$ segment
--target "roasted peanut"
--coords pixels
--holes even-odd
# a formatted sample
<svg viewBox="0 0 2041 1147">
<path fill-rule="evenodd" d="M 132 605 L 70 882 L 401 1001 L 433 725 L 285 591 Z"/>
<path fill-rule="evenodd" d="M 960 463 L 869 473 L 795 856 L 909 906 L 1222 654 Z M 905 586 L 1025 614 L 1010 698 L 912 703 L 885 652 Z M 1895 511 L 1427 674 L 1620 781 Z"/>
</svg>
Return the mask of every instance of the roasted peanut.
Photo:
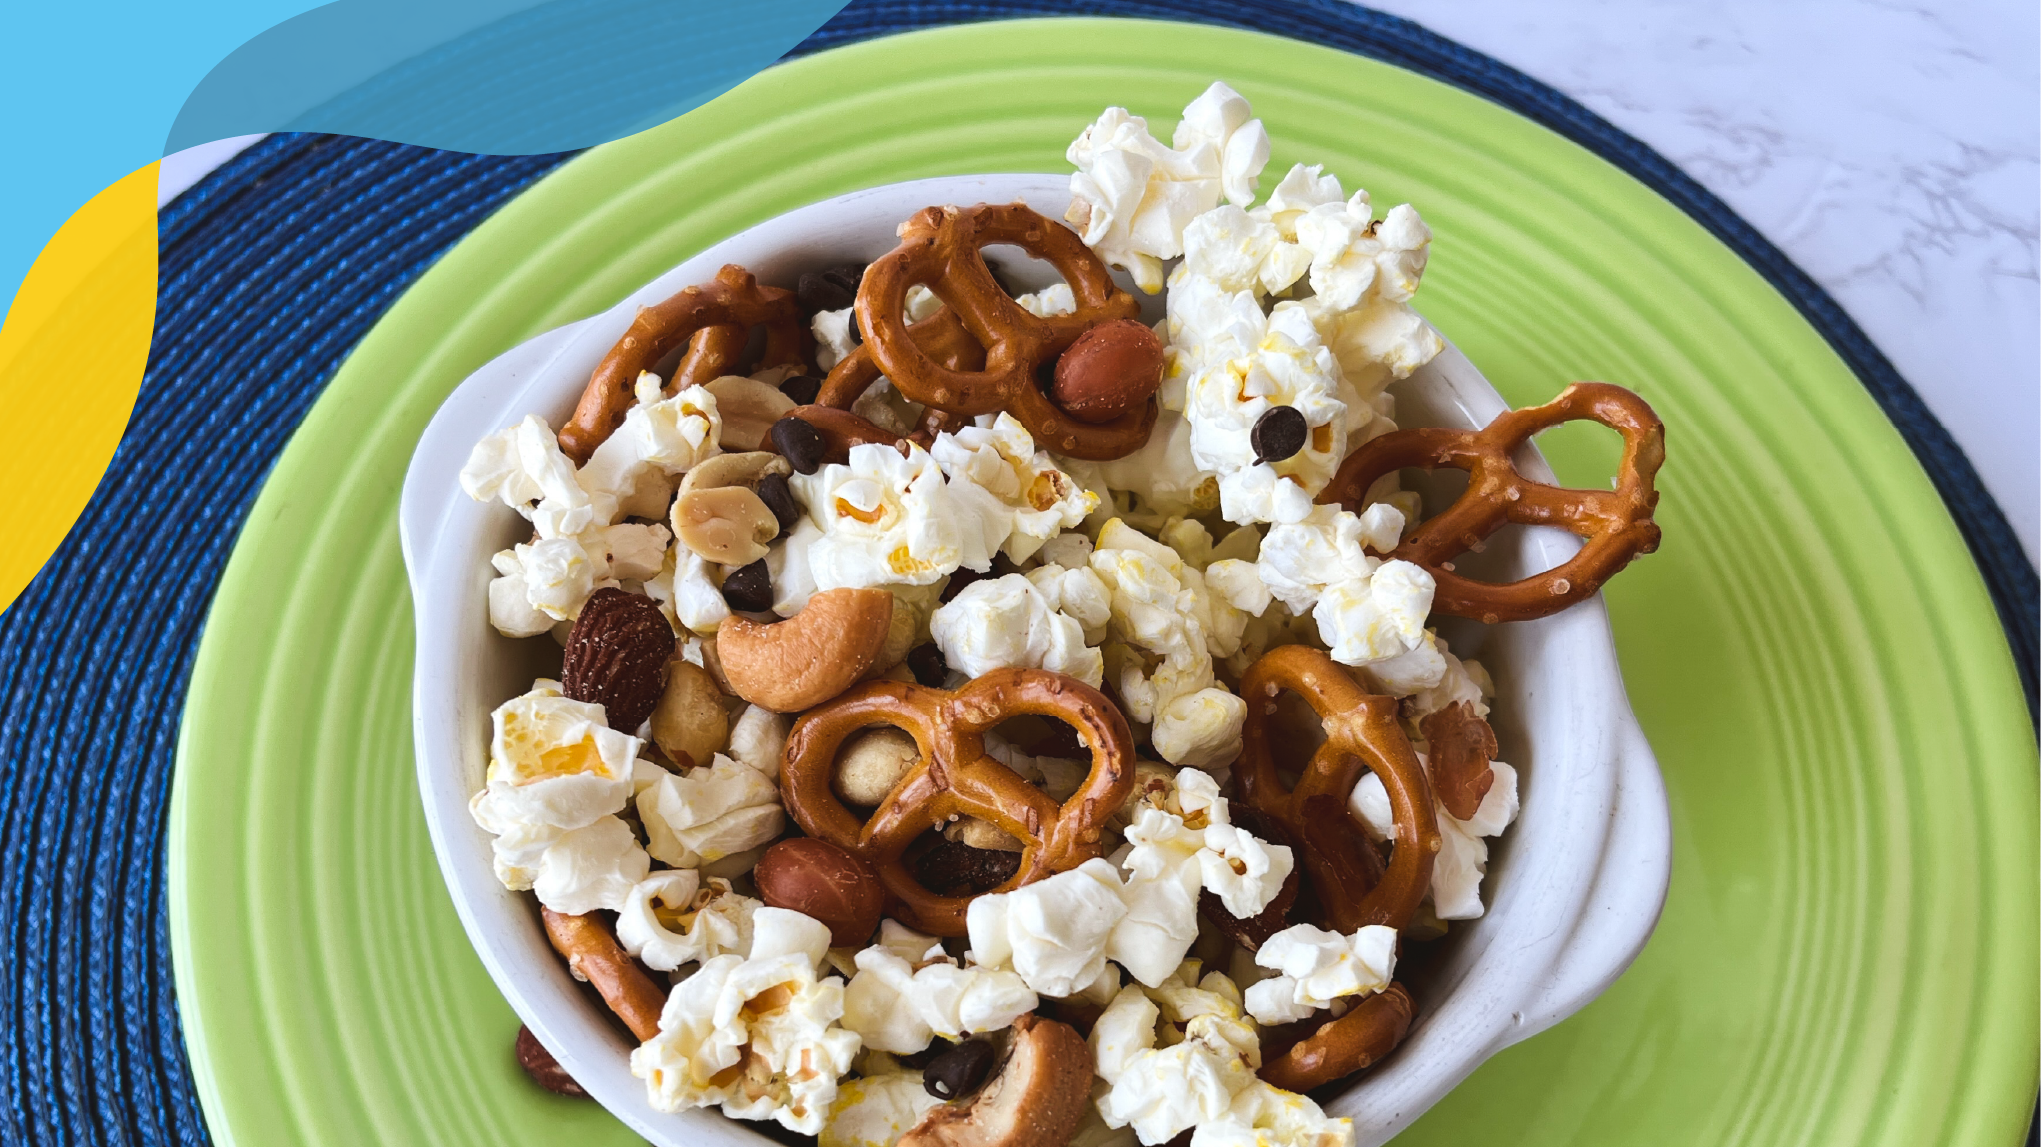
<svg viewBox="0 0 2041 1147">
<path fill-rule="evenodd" d="M 721 691 L 705 667 L 677 658 L 670 664 L 665 689 L 650 718 L 654 742 L 675 762 L 684 766 L 705 766 L 728 745 L 729 720 Z"/>
<path fill-rule="evenodd" d="M 794 403 L 774 386 L 741 376 L 727 375 L 709 382 L 706 388 L 715 397 L 722 428 L 720 442 L 725 451 L 757 451 L 765 440 L 771 426 L 794 407 Z"/>
<path fill-rule="evenodd" d="M 900 779 L 920 758 L 920 749 L 912 737 L 898 728 L 877 727 L 857 734 L 846 743 L 837 760 L 832 787 L 838 796 L 849 804 L 864 807 L 876 807 L 884 801 Z"/>
<path fill-rule="evenodd" d="M 779 534 L 778 518 L 753 491 L 736 485 L 688 491 L 676 499 L 670 516 L 675 537 L 703 559 L 731 567 L 741 567 L 764 558 L 768 552 L 767 543 Z"/>
</svg>

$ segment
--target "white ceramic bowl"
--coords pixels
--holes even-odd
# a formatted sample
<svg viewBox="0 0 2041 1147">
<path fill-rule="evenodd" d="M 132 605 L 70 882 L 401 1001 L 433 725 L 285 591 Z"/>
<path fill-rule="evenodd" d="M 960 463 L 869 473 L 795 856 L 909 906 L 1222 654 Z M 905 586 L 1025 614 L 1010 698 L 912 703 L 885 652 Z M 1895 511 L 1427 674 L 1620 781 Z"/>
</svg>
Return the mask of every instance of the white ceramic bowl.
<svg viewBox="0 0 2041 1147">
<path fill-rule="evenodd" d="M 925 180 L 869 189 L 790 212 L 710 247 L 604 313 L 528 342 L 477 371 L 448 398 L 420 441 L 406 479 L 400 514 L 417 624 L 414 727 L 420 788 L 435 848 L 456 908 L 485 966 L 523 1021 L 598 1101 L 660 1147 L 764 1143 L 760 1128 L 705 1109 L 672 1115 L 654 1111 L 626 1062 L 632 1043 L 553 954 L 530 894 L 509 892 L 493 877 L 489 837 L 469 819 L 468 798 L 483 785 L 491 710 L 558 665 L 546 642 L 504 639 L 486 621 L 490 554 L 525 538 L 523 521 L 501 505 L 475 503 L 460 492 L 456 477 L 476 440 L 533 412 L 561 425 L 599 359 L 627 327 L 637 309 L 709 278 L 724 262 L 742 263 L 766 282 L 791 284 L 801 271 L 875 258 L 893 247 L 896 225 L 926 204 L 1025 201 L 1056 218 L 1069 202 L 1066 176 L 990 175 Z M 1640 950 L 1658 918 L 1670 871 L 1670 831 L 1662 779 L 1628 704 L 1600 596 L 1549 619 L 1492 628 L 1456 624 L 1447 631 L 1455 649 L 1476 652 L 1496 681 L 1495 722 L 1504 758 L 1520 770 L 1522 815 L 1494 847 L 1483 893 L 1490 906 L 1484 918 L 1456 926 L 1417 988 L 1419 1012 L 1409 1037 L 1392 1057 L 1329 1100 L 1329 1109 L 1354 1118 L 1360 1144 L 1380 1144 L 1412 1121 L 1495 1052 L 1559 1022 L 1606 989 Z M 1465 357 L 1452 347 L 1396 388 L 1402 425 L 1486 425 L 1506 404 Z M 1488 576 L 1520 576 L 1559 563 L 1577 544 L 1556 529 L 1502 534 L 1483 556 Z M 1547 464 L 1527 445 L 1519 462 L 1530 476 L 1550 481 Z M 1148 322 L 1160 318 L 1160 300 L 1147 299 Z"/>
</svg>

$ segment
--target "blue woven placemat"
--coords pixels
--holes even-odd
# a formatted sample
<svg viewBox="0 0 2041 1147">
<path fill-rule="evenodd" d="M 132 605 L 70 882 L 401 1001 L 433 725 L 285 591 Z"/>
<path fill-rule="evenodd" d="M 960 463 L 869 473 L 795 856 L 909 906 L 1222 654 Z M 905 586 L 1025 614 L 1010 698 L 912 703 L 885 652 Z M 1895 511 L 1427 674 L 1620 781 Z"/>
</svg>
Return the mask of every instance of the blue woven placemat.
<svg viewBox="0 0 2041 1147">
<path fill-rule="evenodd" d="M 491 211 L 568 156 L 481 157 L 349 138 L 279 134 L 256 145 L 172 203 L 160 216 L 161 266 L 156 334 L 130 429 L 86 511 L 46 566 L 0 620 L 0 856 L 0 925 L 15 958 L 0 978 L 8 993 L 0 1024 L 0 1143 L 209 1143 L 185 1056 L 170 973 L 164 871 L 164 827 L 174 746 L 190 664 L 218 578 L 262 479 L 340 361 L 409 283 Z M 1492 98 L 1599 152 L 1688 210 L 1782 289 L 1852 366 L 1916 451 L 1963 529 L 2002 613 L 2031 698 L 2035 677 L 2036 574 L 1966 459 L 1912 391 L 1831 298 L 1715 198 L 1654 153 L 1554 90 L 1404 20 L 1329 0 L 929 3 L 856 0 L 793 54 L 932 24 L 1050 14 L 1097 14 L 1182 19 L 1274 32 L 1387 60 Z"/>
</svg>

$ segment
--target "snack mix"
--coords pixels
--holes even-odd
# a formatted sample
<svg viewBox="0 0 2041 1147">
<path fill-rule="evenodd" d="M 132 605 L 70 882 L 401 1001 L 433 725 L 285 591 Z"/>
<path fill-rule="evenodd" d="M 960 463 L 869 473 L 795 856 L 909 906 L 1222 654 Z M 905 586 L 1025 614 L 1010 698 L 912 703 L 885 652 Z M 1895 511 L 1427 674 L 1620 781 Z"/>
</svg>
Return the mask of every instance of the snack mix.
<svg viewBox="0 0 2041 1147">
<path fill-rule="evenodd" d="M 1519 774 L 1496 757 L 1489 673 L 1447 647 L 1436 614 L 1489 624 L 1545 616 L 1583 598 L 1659 537 L 1651 518 L 1664 431 L 1641 399 L 1593 382 L 1478 431 L 1398 428 L 1390 385 L 1441 353 L 1443 340 L 1413 309 L 1432 233 L 1409 204 L 1383 213 L 1319 166 L 1296 165 L 1256 204 L 1270 139 L 1242 96 L 1217 82 L 1188 106 L 1168 146 L 1138 117 L 1112 107 L 1075 139 L 1068 225 L 1016 205 L 930 206 L 901 225 L 901 246 L 875 263 L 810 273 L 786 290 L 736 267 L 639 314 L 558 434 L 535 415 L 480 442 L 460 478 L 474 499 L 500 500 L 530 522 L 531 539 L 494 555 L 488 619 L 505 636 L 556 638 L 563 669 L 495 710 L 486 784 L 471 802 L 504 886 L 534 893 L 555 947 L 640 1042 L 629 1063 L 660 1111 L 710 1106 L 838 1145 L 1337 1145 L 1354 1131 L 1302 1093 L 1365 1071 L 1397 1047 L 1419 1007 L 1399 979 L 1454 922 L 1480 918 L 1489 845 L 1518 814 Z M 1511 452 L 1533 432 L 1573 418 L 1599 421 L 1625 436 L 1612 490 L 1560 490 L 1517 475 Z M 1506 586 L 1476 581 L 1452 564 L 1506 522 L 1565 526 L 1586 542 L 1562 567 Z M 1017 294 L 985 262 L 989 244 L 1020 247 L 1061 274 L 1055 286 Z M 1468 471 L 1467 492 L 1427 519 L 1401 474 L 1443 466 Z M 549 1087 L 579 1091 L 526 1032 L 518 1054 Z M 1153 330 L 1111 268 L 1167 304 Z"/>
</svg>

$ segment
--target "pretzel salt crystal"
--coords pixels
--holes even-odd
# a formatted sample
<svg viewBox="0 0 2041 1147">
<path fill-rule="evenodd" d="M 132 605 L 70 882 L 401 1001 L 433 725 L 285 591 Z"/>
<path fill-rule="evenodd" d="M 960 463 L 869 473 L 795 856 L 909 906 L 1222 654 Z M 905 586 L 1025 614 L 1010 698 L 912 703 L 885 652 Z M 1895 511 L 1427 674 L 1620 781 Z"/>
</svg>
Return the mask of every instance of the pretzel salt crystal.
<svg viewBox="0 0 2041 1147">
<path fill-rule="evenodd" d="M 1146 442 L 1159 410 L 1152 396 L 1116 419 L 1100 424 L 1085 423 L 1056 406 L 1039 385 L 1036 374 L 1094 325 L 1139 314 L 1139 301 L 1113 283 L 1106 265 L 1067 227 L 1018 204 L 927 207 L 900 226 L 900 246 L 866 268 L 855 306 L 872 362 L 911 400 L 964 417 L 1006 411 L 1024 424 L 1040 447 L 1080 459 L 1105 460 L 1126 456 Z M 1073 313 L 1042 318 L 1027 312 L 1002 289 L 983 260 L 982 247 L 1012 244 L 1052 264 L 1070 286 L 1077 305 Z M 916 283 L 930 288 L 985 353 L 983 370 L 957 369 L 938 362 L 926 351 L 905 322 L 906 291 Z M 832 406 L 842 390 L 831 389 Z"/>
<path fill-rule="evenodd" d="M 650 1040 L 659 1034 L 659 1018 L 667 997 L 621 945 L 608 924 L 596 915 L 567 915 L 542 906 L 542 916 L 549 939 L 574 974 L 594 986 L 612 1010 L 641 1042 Z"/>
<path fill-rule="evenodd" d="M 1466 490 L 1447 510 L 1421 523 L 1389 556 L 1421 565 L 1435 578 L 1434 610 L 1491 623 L 1546 617 L 1588 597 L 1637 555 L 1655 551 L 1661 534 L 1652 517 L 1658 498 L 1653 481 L 1664 460 L 1664 425 L 1643 399 L 1628 390 L 1605 383 L 1576 382 L 1546 405 L 1505 412 L 1480 431 L 1425 428 L 1399 430 L 1371 440 L 1350 454 L 1316 500 L 1359 512 L 1370 487 L 1380 478 L 1405 467 L 1463 469 L 1471 476 Z M 1584 418 L 1618 431 L 1625 443 L 1614 490 L 1590 490 L 1556 487 L 1526 479 L 1516 471 L 1512 453 L 1536 432 Z M 1452 559 L 1477 545 L 1506 523 L 1558 526 L 1586 539 L 1580 552 L 1556 568 L 1509 584 L 1482 583 L 1453 571 Z"/>
<path fill-rule="evenodd" d="M 1329 1020 L 1281 1054 L 1265 1061 L 1258 1074 L 1266 1083 L 1284 1090 L 1303 1093 L 1371 1066 L 1396 1048 L 1408 1031 L 1415 1007 L 1403 985 L 1394 982 L 1385 989 L 1362 1000 L 1341 1017 Z"/>
<path fill-rule="evenodd" d="M 795 722 L 783 758 L 781 785 L 785 807 L 807 834 L 835 843 L 870 863 L 887 889 L 890 915 L 913 928 L 941 936 L 963 936 L 970 897 L 939 896 L 915 880 L 903 855 L 917 837 L 957 816 L 974 816 L 990 822 L 1024 842 L 1017 876 L 993 891 L 1003 891 L 1070 869 L 1099 854 L 1102 830 L 1131 791 L 1134 781 L 1132 736 L 1123 714 L 1104 695 L 1074 678 L 1039 669 L 1000 669 L 986 674 L 953 692 L 892 680 L 871 680 L 806 713 Z M 1063 720 L 1078 730 L 1093 754 L 1090 774 L 1071 797 L 1061 804 L 986 753 L 982 737 L 1005 720 L 1024 713 Z M 898 727 L 913 737 L 922 754 L 867 822 L 835 796 L 831 782 L 838 749 L 854 732 L 881 725 Z"/>
<path fill-rule="evenodd" d="M 628 330 L 596 367 L 570 421 L 558 431 L 562 450 L 579 465 L 622 423 L 633 401 L 636 379 L 671 351 L 702 333 L 677 375 L 696 377 L 714 367 L 719 374 L 730 365 L 752 326 L 764 325 L 767 337 L 759 367 L 804 363 L 806 330 L 793 292 L 760 284 L 743 267 L 726 264 L 710 283 L 690 287 L 655 305 L 641 308 Z"/>
<path fill-rule="evenodd" d="M 1365 693 L 1324 651 L 1294 644 L 1269 651 L 1242 676 L 1239 694 L 1248 705 L 1237 775 L 1241 802 L 1275 819 L 1305 846 L 1301 852 L 1314 891 L 1333 929 L 1344 934 L 1375 923 L 1403 929 L 1425 896 L 1441 840 L 1428 781 L 1399 723 L 1395 698 Z M 1286 689 L 1297 692 L 1320 717 L 1326 735 L 1292 787 L 1283 783 L 1270 741 L 1269 719 L 1276 713 L 1278 696 Z M 1382 779 L 1394 814 L 1396 845 L 1386 871 L 1347 804 L 1364 766 Z"/>
</svg>

